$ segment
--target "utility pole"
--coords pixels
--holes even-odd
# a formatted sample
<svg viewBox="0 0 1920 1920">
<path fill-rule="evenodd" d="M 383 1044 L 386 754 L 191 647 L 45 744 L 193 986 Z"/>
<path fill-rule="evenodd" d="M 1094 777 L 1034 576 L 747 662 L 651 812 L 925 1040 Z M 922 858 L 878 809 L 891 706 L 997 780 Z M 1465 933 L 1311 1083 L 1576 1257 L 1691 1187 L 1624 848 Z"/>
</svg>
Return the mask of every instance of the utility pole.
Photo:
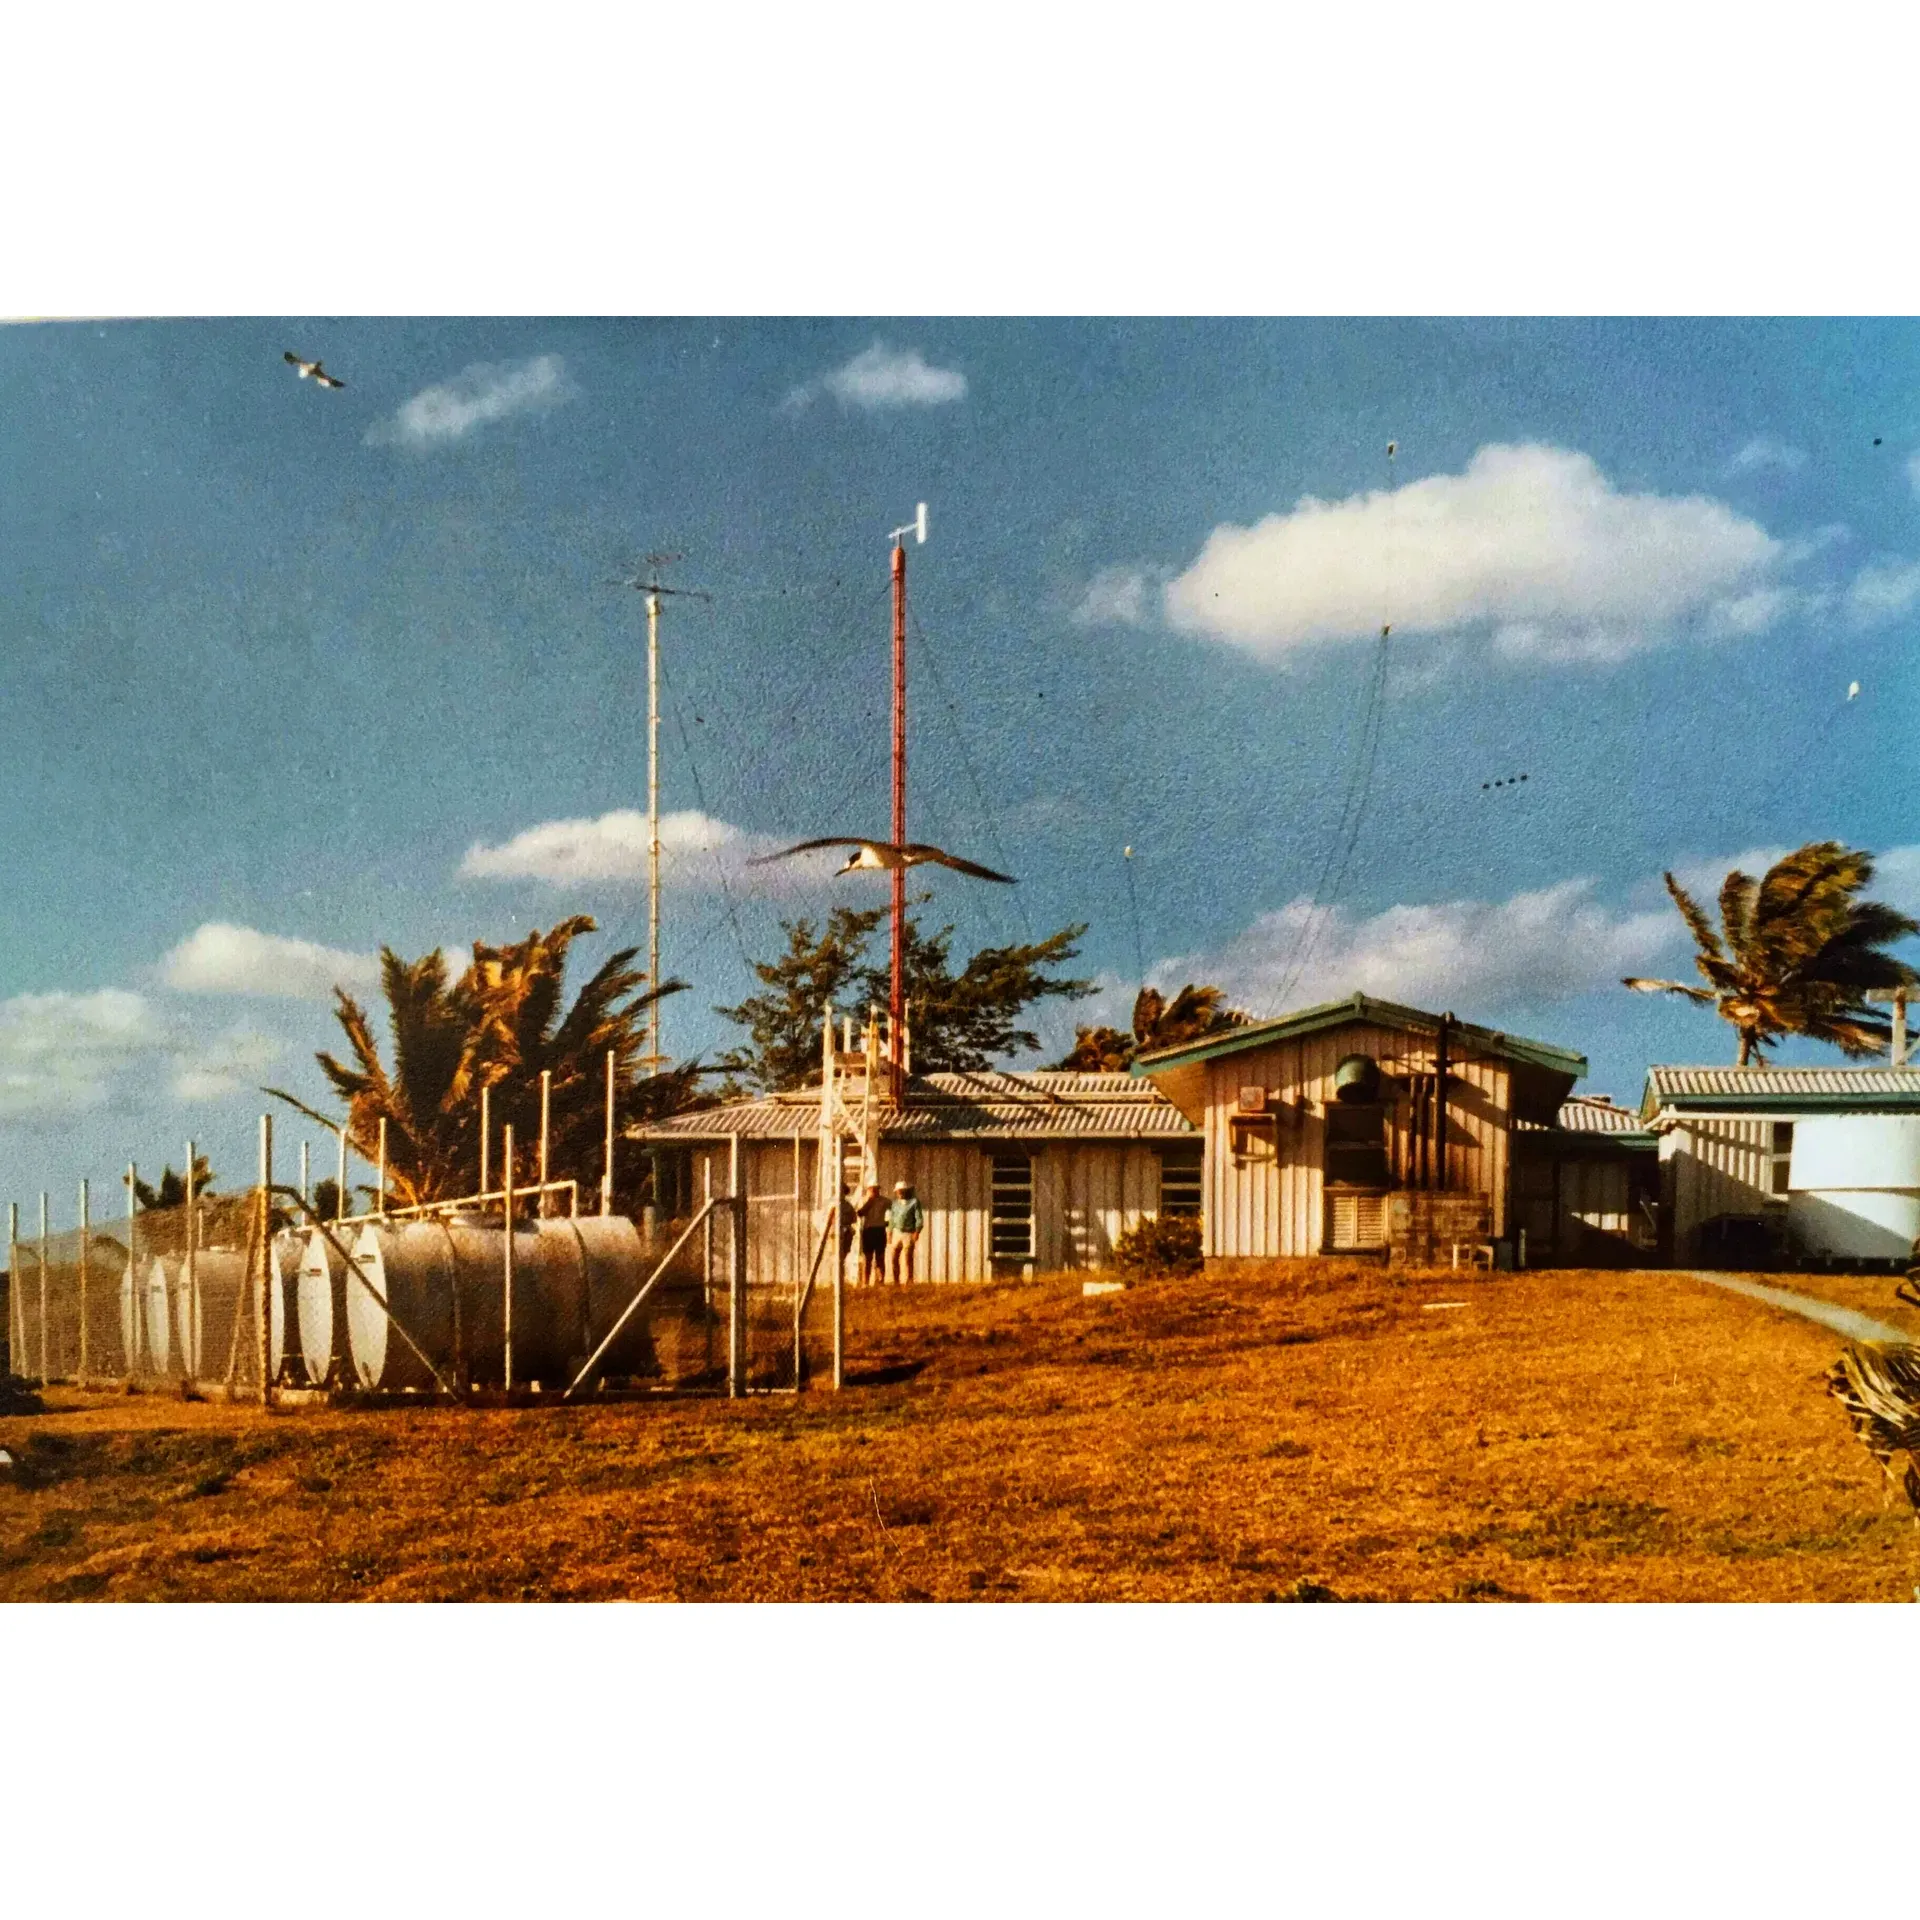
<svg viewBox="0 0 1920 1920">
<path fill-rule="evenodd" d="M 906 554 L 903 537 L 910 532 L 916 536 L 916 544 L 924 544 L 927 533 L 927 505 L 919 502 L 915 521 L 892 531 L 892 776 L 891 840 L 896 849 L 907 843 L 906 798 Z M 891 1099 L 896 1108 L 902 1101 L 905 1073 L 904 933 L 906 889 L 906 868 L 896 865 L 891 874 L 890 1048 L 889 1053 Z"/>
<path fill-rule="evenodd" d="M 673 553 L 657 553 L 645 557 L 646 578 L 621 582 L 646 595 L 648 622 L 648 808 L 649 987 L 657 990 L 660 980 L 659 697 L 659 624 L 662 597 L 686 597 L 709 601 L 710 595 L 690 589 L 667 587 L 659 578 L 659 569 L 683 557 Z M 655 997 L 648 1010 L 648 1049 L 643 1064 L 656 1076 L 664 1062 L 661 1001 Z"/>
</svg>

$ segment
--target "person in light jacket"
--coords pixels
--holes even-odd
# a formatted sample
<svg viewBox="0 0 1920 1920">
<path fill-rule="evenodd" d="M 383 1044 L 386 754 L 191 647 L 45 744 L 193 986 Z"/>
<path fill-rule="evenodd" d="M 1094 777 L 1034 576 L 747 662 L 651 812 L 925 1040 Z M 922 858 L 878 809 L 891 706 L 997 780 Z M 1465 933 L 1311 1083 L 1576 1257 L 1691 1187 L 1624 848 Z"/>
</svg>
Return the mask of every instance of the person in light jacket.
<svg viewBox="0 0 1920 1920">
<path fill-rule="evenodd" d="M 888 1238 L 887 1259 L 889 1284 L 909 1284 L 913 1283 L 915 1248 L 924 1223 L 923 1211 L 910 1182 L 900 1181 L 895 1184 L 894 1198 L 887 1215 Z"/>
</svg>

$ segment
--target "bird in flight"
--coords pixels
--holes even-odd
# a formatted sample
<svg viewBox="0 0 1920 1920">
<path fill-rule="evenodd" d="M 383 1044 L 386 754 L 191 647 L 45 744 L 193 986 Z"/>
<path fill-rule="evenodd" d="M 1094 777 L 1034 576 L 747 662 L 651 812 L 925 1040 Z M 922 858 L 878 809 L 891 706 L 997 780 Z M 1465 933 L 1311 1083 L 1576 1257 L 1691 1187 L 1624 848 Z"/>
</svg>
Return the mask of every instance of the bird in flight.
<svg viewBox="0 0 1920 1920">
<path fill-rule="evenodd" d="M 289 350 L 282 356 L 287 363 L 297 368 L 299 378 L 304 380 L 311 378 L 320 386 L 334 389 L 343 388 L 346 382 L 327 373 L 319 360 L 306 361 Z"/>
<path fill-rule="evenodd" d="M 824 848 L 851 848 L 855 850 L 835 875 L 857 870 L 900 870 L 923 864 L 939 864 L 973 877 L 1006 884 L 1016 884 L 1013 878 L 925 843 L 894 844 L 848 837 L 826 837 L 807 840 L 787 849 L 749 861 L 750 865 L 766 864 Z"/>
</svg>

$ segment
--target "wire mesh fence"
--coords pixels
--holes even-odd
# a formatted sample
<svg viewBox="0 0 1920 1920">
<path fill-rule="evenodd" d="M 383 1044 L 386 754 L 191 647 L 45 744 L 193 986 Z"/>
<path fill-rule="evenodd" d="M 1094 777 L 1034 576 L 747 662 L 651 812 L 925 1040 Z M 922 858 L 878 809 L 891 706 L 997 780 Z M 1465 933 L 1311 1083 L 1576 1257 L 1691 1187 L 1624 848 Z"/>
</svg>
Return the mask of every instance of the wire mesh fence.
<svg viewBox="0 0 1920 1920">
<path fill-rule="evenodd" d="M 16 1239 L 10 1251 L 9 1358 L 12 1373 L 46 1382 L 178 1384 L 258 1394 L 261 1377 L 261 1290 L 249 1280 L 257 1271 L 260 1207 L 258 1190 L 166 1208 L 145 1209 L 120 1220 Z"/>
<path fill-rule="evenodd" d="M 836 1236 L 808 1218 L 774 1218 L 745 1200 L 719 1196 L 680 1218 L 518 1212 L 509 1231 L 504 1206 L 462 1200 L 426 1213 L 318 1219 L 284 1189 L 269 1211 L 258 1188 L 16 1239 L 9 1269 L 8 1360 L 14 1374 L 35 1380 L 259 1396 L 264 1378 L 278 1389 L 463 1398 L 505 1392 L 580 1396 L 618 1391 L 788 1391 L 833 1377 Z"/>
</svg>

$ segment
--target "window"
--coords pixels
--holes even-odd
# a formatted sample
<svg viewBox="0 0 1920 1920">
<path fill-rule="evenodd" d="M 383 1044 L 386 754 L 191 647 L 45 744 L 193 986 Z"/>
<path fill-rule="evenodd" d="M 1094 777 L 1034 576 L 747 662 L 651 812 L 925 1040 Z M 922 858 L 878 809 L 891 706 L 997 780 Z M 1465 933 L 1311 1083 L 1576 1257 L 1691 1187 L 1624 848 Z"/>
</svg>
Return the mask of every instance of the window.
<svg viewBox="0 0 1920 1920">
<path fill-rule="evenodd" d="M 1325 1178 L 1329 1184 L 1383 1188 L 1388 1185 L 1384 1129 L 1384 1108 L 1377 1104 L 1346 1104 L 1331 1102 L 1326 1114 Z"/>
<path fill-rule="evenodd" d="M 1034 1257 L 1032 1160 L 1026 1155 L 994 1155 L 992 1161 L 991 1212 L 991 1255 L 996 1260 L 1029 1260 Z"/>
<path fill-rule="evenodd" d="M 1170 1148 L 1162 1151 L 1159 1212 L 1162 1218 L 1200 1217 L 1203 1207 L 1203 1149 L 1197 1146 L 1190 1148 Z"/>
<path fill-rule="evenodd" d="M 1793 1131 L 1793 1122 L 1774 1122 L 1771 1128 L 1771 1154 L 1770 1177 L 1768 1191 L 1773 1197 L 1785 1197 L 1789 1191 L 1790 1163 Z"/>
</svg>

